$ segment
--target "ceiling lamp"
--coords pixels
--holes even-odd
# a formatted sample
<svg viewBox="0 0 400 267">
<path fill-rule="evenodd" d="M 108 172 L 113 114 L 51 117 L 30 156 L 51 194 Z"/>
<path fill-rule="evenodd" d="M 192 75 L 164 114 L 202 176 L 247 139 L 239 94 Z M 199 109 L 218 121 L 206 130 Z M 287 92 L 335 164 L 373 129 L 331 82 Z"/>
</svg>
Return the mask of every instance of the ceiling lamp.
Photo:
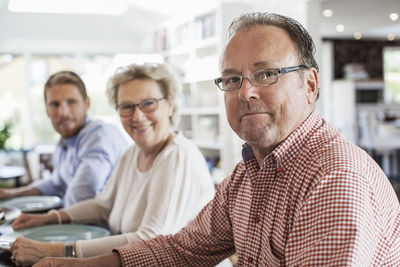
<svg viewBox="0 0 400 267">
<path fill-rule="evenodd" d="M 355 32 L 354 35 L 354 37 L 356 40 L 360 40 L 362 38 L 362 34 L 359 32 Z"/>
<path fill-rule="evenodd" d="M 323 16 L 329 18 L 327 17 L 332 17 L 333 15 L 333 10 L 331 9 L 324 9 L 322 12 L 322 14 Z"/>
<path fill-rule="evenodd" d="M 336 27 L 336 30 L 339 32 L 343 32 L 344 30 L 344 25 L 340 24 L 339 23 Z"/>
<path fill-rule="evenodd" d="M 392 41 L 396 40 L 395 39 L 395 35 L 391 33 L 390 32 L 387 36 L 387 40 Z"/>
<path fill-rule="evenodd" d="M 392 21 L 396 21 L 399 17 L 400 16 L 396 13 L 391 13 L 389 16 Z"/>
</svg>

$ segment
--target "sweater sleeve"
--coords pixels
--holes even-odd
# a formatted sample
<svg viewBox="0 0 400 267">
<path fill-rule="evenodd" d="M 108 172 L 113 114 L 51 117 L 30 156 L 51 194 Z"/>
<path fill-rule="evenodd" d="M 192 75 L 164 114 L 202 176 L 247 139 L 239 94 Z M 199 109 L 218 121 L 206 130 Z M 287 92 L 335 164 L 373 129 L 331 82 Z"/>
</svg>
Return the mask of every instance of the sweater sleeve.
<svg viewBox="0 0 400 267">
<path fill-rule="evenodd" d="M 91 257 L 103 254 L 111 253 L 113 248 L 121 246 L 126 244 L 129 242 L 128 239 L 127 234 L 122 234 L 118 235 L 115 235 L 99 238 L 88 240 L 80 240 L 76 241 L 75 246 L 76 254 L 78 258 Z"/>
</svg>

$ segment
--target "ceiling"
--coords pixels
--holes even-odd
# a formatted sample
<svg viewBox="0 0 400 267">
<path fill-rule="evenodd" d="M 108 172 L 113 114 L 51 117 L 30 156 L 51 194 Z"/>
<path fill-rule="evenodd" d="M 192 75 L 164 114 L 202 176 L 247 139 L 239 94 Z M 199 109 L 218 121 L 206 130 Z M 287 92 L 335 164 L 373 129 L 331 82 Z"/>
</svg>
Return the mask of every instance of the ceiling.
<svg viewBox="0 0 400 267">
<path fill-rule="evenodd" d="M 361 32 L 362 38 L 371 39 L 386 39 L 388 34 L 394 34 L 396 40 L 400 40 L 400 17 L 396 21 L 392 21 L 388 16 L 392 13 L 396 13 L 400 16 L 400 0 L 305 0 L 309 2 L 315 2 L 319 4 L 321 11 L 318 15 L 320 18 L 319 33 L 324 38 L 354 38 L 354 32 Z M 170 0 L 166 1 L 162 0 L 149 0 L 145 1 L 129 0 L 123 0 L 133 7 L 137 7 L 154 12 L 168 18 L 181 14 L 183 10 L 187 11 L 195 10 L 202 6 L 223 1 L 225 0 Z M 239 0 L 238 2 L 243 2 L 251 4 L 258 3 L 257 7 L 263 7 L 267 10 L 275 0 Z M 332 9 L 333 15 L 328 18 L 322 15 L 323 9 Z M 343 32 L 338 32 L 335 27 L 339 24 L 343 24 L 344 28 Z M 280 0 L 279 3 L 283 5 L 292 3 L 288 0 Z M 236 2 L 234 0 L 229 1 Z"/>
<path fill-rule="evenodd" d="M 120 16 L 98 15 L 38 14 L 28 13 L 13 13 L 8 11 L 8 0 L 0 0 L 0 52 L 8 51 L 12 48 L 23 50 L 22 45 L 32 47 L 39 51 L 45 46 L 49 52 L 67 50 L 69 44 L 70 51 L 87 45 L 85 49 L 94 52 L 104 50 L 98 47 L 106 45 L 122 52 L 143 51 L 153 46 L 149 41 L 143 42 L 155 28 L 164 21 L 181 14 L 196 10 L 209 4 L 214 4 L 220 1 L 236 1 L 234 0 L 148 0 L 144 1 L 134 0 L 118 0 L 128 4 L 129 9 Z M 301 0 L 317 3 L 321 9 L 328 8 L 333 9 L 333 16 L 329 18 L 323 17 L 320 12 L 314 16 L 318 16 L 320 36 L 324 38 L 353 38 L 354 31 L 362 32 L 363 38 L 386 39 L 387 34 L 394 33 L 396 40 L 400 40 L 400 19 L 394 22 L 389 19 L 389 14 L 393 12 L 400 14 L 400 0 Z M 291 0 L 235 0 L 241 2 L 246 2 L 260 9 L 268 10 L 272 3 L 283 5 L 299 1 Z M 344 31 L 340 33 L 336 31 L 336 24 L 344 24 Z M 49 50 L 48 46 L 54 50 Z"/>
<path fill-rule="evenodd" d="M 361 32 L 362 38 L 369 39 L 386 39 L 388 34 L 393 34 L 396 40 L 400 40 L 400 17 L 396 21 L 392 21 L 388 16 L 392 13 L 396 13 L 400 16 L 400 0 L 304 0 L 310 2 L 315 2 L 319 4 L 321 11 L 318 15 L 320 18 L 319 33 L 324 38 L 354 38 L 354 32 Z M 198 9 L 203 6 L 225 0 L 170 0 L 166 1 L 162 0 L 149 0 L 145 1 L 129 0 L 123 0 L 128 3 L 133 7 L 141 8 L 159 14 L 165 18 L 169 18 L 181 14 L 183 10 L 187 12 Z M 267 10 L 275 0 L 238 0 L 237 2 L 244 2 L 250 4 L 258 3 L 257 7 L 263 7 Z M 322 16 L 322 10 L 329 9 L 333 10 L 333 15 L 329 18 Z M 344 28 L 343 32 L 338 32 L 335 27 L 339 24 L 343 24 Z M 291 4 L 290 0 L 279 0 L 279 4 Z M 235 2 L 234 0 L 229 1 Z"/>
<path fill-rule="evenodd" d="M 396 40 L 400 40 L 400 18 L 395 21 L 390 21 L 389 14 L 396 12 L 400 17 L 400 0 L 321 0 L 321 9 L 329 8 L 333 10 L 333 16 L 329 18 L 321 17 L 320 33 L 322 37 L 333 38 L 353 38 L 353 34 L 356 32 L 360 32 L 364 38 L 381 39 L 385 39 L 389 33 L 394 34 Z M 344 25 L 344 32 L 337 32 L 335 26 L 339 24 Z"/>
</svg>

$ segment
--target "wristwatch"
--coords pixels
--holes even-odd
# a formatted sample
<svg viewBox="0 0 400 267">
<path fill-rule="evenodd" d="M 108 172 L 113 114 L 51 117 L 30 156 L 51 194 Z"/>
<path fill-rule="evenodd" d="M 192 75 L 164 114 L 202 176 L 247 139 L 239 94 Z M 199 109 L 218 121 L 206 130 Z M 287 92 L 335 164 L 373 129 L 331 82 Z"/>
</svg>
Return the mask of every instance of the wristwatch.
<svg viewBox="0 0 400 267">
<path fill-rule="evenodd" d="M 70 257 L 75 258 L 76 256 L 74 243 L 66 243 L 64 246 L 64 257 Z"/>
</svg>

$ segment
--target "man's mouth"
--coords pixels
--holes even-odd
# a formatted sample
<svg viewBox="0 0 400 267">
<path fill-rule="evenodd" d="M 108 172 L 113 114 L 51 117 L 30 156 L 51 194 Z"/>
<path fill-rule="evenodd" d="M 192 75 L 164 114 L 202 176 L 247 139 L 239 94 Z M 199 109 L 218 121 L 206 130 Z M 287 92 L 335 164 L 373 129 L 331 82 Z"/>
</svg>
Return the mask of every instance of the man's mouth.
<svg viewBox="0 0 400 267">
<path fill-rule="evenodd" d="M 58 125 L 61 127 L 66 127 L 72 124 L 74 122 L 70 120 L 63 120 L 65 121 L 58 122 Z"/>
</svg>

